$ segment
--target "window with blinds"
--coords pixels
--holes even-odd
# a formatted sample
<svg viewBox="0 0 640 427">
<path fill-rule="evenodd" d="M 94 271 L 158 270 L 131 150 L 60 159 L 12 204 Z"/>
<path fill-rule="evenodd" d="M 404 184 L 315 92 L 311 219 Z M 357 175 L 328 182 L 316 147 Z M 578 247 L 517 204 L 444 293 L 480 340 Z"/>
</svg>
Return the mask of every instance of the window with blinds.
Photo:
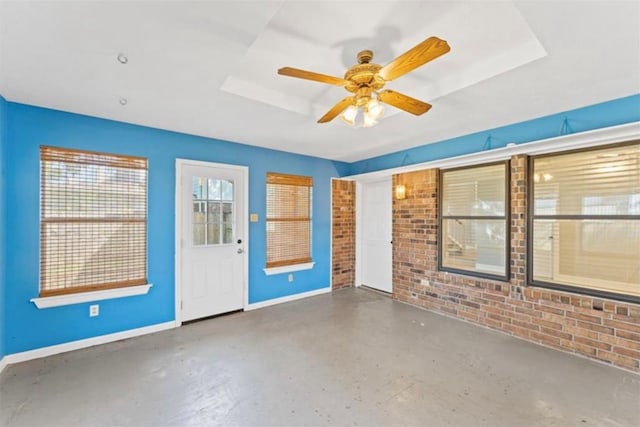
<svg viewBox="0 0 640 427">
<path fill-rule="evenodd" d="M 41 229 L 40 242 L 40 297 L 146 284 L 147 254 L 147 158 L 132 157 L 43 146 L 40 150 L 41 181 L 40 196 L 41 211 L 40 216 Z"/>
<path fill-rule="evenodd" d="M 439 265 L 441 270 L 506 280 L 508 276 L 508 232 L 507 223 L 508 201 L 507 192 L 508 174 L 508 163 L 503 163 L 440 171 L 440 212 L 439 243 L 440 250 Z"/>
<path fill-rule="evenodd" d="M 597 295 L 603 295 L 617 297 L 625 295 L 640 297 L 640 143 L 631 144 L 613 146 L 585 151 L 539 156 L 530 159 L 530 243 L 530 276 L 535 284 Z"/>
<path fill-rule="evenodd" d="M 268 172 L 266 185 L 267 195 L 266 233 L 267 246 L 266 267 L 268 268 L 299 264 L 311 262 L 311 207 L 313 182 L 311 177 Z"/>
</svg>

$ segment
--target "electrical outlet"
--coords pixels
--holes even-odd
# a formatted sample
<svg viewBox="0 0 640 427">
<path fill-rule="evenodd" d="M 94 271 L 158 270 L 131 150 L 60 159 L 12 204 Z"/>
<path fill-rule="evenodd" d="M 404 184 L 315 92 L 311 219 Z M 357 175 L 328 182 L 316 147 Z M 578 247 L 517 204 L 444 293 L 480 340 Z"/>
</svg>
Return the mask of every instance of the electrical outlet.
<svg viewBox="0 0 640 427">
<path fill-rule="evenodd" d="M 293 280 L 293 274 L 289 274 L 288 276 L 288 280 L 289 282 L 293 282 L 294 278 Z"/>
<path fill-rule="evenodd" d="M 94 317 L 99 316 L 99 305 L 95 304 L 96 305 L 90 305 L 89 310 L 89 315 L 90 317 Z"/>
</svg>

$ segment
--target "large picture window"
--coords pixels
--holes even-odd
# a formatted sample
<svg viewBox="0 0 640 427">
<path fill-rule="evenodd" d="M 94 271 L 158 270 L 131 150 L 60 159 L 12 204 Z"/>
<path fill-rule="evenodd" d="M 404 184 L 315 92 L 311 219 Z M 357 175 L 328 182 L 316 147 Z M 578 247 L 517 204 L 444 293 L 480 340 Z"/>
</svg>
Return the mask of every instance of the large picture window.
<svg viewBox="0 0 640 427">
<path fill-rule="evenodd" d="M 147 160 L 143 158 L 65 149 L 43 146 L 40 150 L 41 184 L 40 195 L 41 214 L 40 257 L 40 297 L 146 284 L 147 252 L 146 236 L 147 224 Z"/>
<path fill-rule="evenodd" d="M 508 265 L 507 261 L 508 245 L 507 214 L 508 205 L 507 190 L 507 162 L 503 163 L 440 171 L 440 212 L 439 243 L 440 255 L 439 259 L 440 269 L 444 270 L 505 280 L 508 276 Z"/>
<path fill-rule="evenodd" d="M 311 253 L 311 203 L 313 182 L 311 177 L 273 173 L 267 173 L 267 200 L 266 233 L 267 242 L 266 267 L 269 268 L 308 263 L 312 262 Z"/>
<path fill-rule="evenodd" d="M 640 143 L 629 145 L 622 145 L 585 151 L 534 157 L 530 161 L 530 218 L 530 253 L 532 258 L 530 273 L 533 283 L 592 294 L 603 294 L 610 295 L 640 297 Z"/>
</svg>

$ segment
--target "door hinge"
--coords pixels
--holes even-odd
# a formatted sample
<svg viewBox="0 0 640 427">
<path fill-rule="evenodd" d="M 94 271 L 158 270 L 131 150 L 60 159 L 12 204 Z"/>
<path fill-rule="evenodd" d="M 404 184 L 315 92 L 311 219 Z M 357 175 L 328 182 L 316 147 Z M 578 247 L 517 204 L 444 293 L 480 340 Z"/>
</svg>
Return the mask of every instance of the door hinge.
<svg viewBox="0 0 640 427">
<path fill-rule="evenodd" d="M 183 301 L 181 301 L 180 304 L 180 308 L 182 311 L 183 307 Z"/>
</svg>

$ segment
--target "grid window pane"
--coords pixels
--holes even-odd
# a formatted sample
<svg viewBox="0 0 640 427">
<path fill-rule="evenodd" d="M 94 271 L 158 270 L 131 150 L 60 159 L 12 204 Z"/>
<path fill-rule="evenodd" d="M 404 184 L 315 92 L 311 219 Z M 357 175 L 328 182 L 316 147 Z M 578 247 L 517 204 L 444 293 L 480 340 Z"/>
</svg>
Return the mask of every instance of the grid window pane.
<svg viewBox="0 0 640 427">
<path fill-rule="evenodd" d="M 311 262 L 311 207 L 312 181 L 311 177 L 271 173 L 267 173 L 267 267 L 273 267 Z"/>
<path fill-rule="evenodd" d="M 227 201 L 234 200 L 234 192 L 233 181 L 226 180 L 222 180 L 221 183 L 221 199 Z"/>
<path fill-rule="evenodd" d="M 204 245 L 206 244 L 206 224 L 204 223 L 194 223 L 193 226 L 193 244 L 197 246 Z"/>
<path fill-rule="evenodd" d="M 216 179 L 212 179 L 210 178 L 207 180 L 208 184 L 207 188 L 208 192 L 206 198 L 209 200 L 219 200 L 220 198 L 220 180 Z"/>
<path fill-rule="evenodd" d="M 235 228 L 234 197 L 234 182 L 230 180 L 193 176 L 192 181 L 192 194 L 194 206 L 194 213 L 192 225 L 193 233 L 192 245 L 197 246 L 216 245 L 233 243 Z"/>
<path fill-rule="evenodd" d="M 41 187 L 40 191 L 41 219 L 40 295 L 46 296 L 142 284 L 146 284 L 147 159 L 50 147 L 41 147 Z"/>
<path fill-rule="evenodd" d="M 220 242 L 220 226 L 219 222 L 215 222 L 217 223 L 208 223 L 207 226 L 207 239 L 206 244 L 208 245 L 212 245 L 219 244 Z"/>
</svg>

